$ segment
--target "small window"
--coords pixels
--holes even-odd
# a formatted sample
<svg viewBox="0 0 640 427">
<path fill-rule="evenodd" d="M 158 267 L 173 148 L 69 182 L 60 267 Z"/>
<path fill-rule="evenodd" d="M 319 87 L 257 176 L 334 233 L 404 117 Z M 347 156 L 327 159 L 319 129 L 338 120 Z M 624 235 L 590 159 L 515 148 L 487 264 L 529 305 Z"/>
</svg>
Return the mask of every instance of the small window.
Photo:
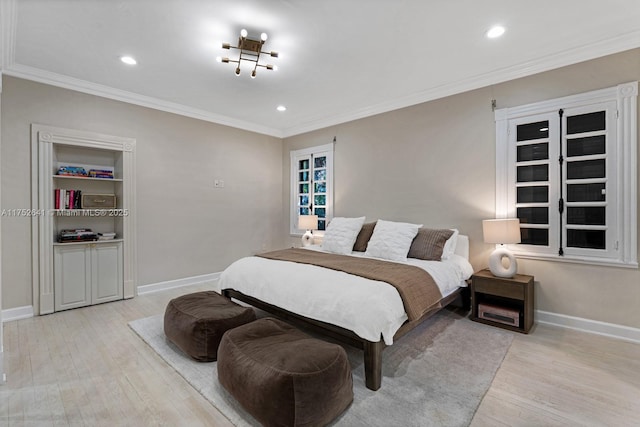
<svg viewBox="0 0 640 427">
<path fill-rule="evenodd" d="M 306 149 L 291 151 L 291 198 L 290 235 L 302 235 L 304 231 L 297 228 L 299 215 L 318 215 L 318 231 L 324 231 L 332 217 L 333 209 L 333 143 L 321 146 L 313 147 Z"/>
</svg>

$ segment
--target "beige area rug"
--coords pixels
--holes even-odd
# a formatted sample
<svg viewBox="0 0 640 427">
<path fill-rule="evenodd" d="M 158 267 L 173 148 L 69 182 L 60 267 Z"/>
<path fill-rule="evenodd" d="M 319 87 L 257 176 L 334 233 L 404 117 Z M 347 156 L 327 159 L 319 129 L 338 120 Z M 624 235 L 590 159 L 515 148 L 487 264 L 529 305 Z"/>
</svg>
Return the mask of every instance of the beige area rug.
<svg viewBox="0 0 640 427">
<path fill-rule="evenodd" d="M 362 351 L 346 346 L 347 353 L 353 369 L 354 389 L 354 402 L 332 425 L 339 426 L 468 426 L 483 397 L 488 389 L 512 342 L 514 336 L 511 332 L 473 322 L 453 311 L 443 310 L 383 351 L 383 376 L 381 389 L 374 393 L 365 387 Z M 159 315 L 130 322 L 130 327 L 171 366 L 233 423 L 238 426 L 255 426 L 259 425 L 220 385 L 217 379 L 216 363 L 196 363 L 165 339 L 163 328 L 163 317 Z"/>
</svg>

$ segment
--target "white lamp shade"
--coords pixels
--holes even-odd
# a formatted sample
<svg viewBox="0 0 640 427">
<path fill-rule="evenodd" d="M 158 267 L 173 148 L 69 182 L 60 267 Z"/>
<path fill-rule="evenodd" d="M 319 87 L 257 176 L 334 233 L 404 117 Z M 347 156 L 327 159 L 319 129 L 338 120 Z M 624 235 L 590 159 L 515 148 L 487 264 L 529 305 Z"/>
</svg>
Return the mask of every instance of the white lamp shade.
<svg viewBox="0 0 640 427">
<path fill-rule="evenodd" d="M 495 219 L 483 220 L 483 234 L 485 243 L 504 244 L 513 244 L 521 242 L 520 223 L 518 218 L 507 218 L 503 219 Z"/>
<path fill-rule="evenodd" d="M 521 242 L 520 225 L 518 218 L 507 218 L 503 219 L 497 219 L 483 220 L 483 235 L 485 243 L 504 244 L 512 244 Z M 493 275 L 498 277 L 509 278 L 514 277 L 517 271 L 517 261 L 513 254 L 505 246 L 500 246 L 495 249 L 490 256 L 489 261 L 489 268 Z M 508 261 L 508 266 L 505 266 L 502 261 L 506 257 Z"/>
<path fill-rule="evenodd" d="M 318 216 L 316 215 L 300 215 L 298 221 L 298 229 L 311 230 L 317 230 L 318 226 Z"/>
</svg>

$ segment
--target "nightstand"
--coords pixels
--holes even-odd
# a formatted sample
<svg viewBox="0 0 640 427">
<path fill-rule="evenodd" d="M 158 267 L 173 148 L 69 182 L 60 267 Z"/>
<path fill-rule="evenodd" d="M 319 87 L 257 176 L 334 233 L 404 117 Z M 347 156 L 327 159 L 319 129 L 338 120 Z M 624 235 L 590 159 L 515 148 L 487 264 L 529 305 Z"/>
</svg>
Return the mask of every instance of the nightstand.
<svg viewBox="0 0 640 427">
<path fill-rule="evenodd" d="M 522 333 L 528 333 L 533 325 L 534 315 L 534 276 L 518 274 L 512 278 L 503 278 L 494 276 L 489 270 L 482 270 L 472 275 L 471 288 L 471 297 L 472 311 L 470 316 L 471 320 Z"/>
</svg>

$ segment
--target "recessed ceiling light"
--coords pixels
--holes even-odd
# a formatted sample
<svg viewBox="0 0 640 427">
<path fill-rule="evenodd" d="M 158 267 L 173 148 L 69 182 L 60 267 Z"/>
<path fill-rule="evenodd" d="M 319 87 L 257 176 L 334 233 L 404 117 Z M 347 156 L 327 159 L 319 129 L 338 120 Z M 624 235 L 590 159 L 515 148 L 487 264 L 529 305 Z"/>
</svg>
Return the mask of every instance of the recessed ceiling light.
<svg viewBox="0 0 640 427">
<path fill-rule="evenodd" d="M 277 107 L 277 111 L 283 112 L 287 110 L 287 108 L 285 106 L 281 105 L 280 105 Z"/>
<path fill-rule="evenodd" d="M 487 31 L 486 36 L 489 38 L 496 38 L 502 36 L 505 32 L 506 31 L 505 27 L 498 25 L 496 25 Z"/>
<path fill-rule="evenodd" d="M 129 56 L 123 56 L 119 59 L 124 63 L 130 65 L 136 65 L 137 63 L 137 62 L 133 57 Z"/>
</svg>

